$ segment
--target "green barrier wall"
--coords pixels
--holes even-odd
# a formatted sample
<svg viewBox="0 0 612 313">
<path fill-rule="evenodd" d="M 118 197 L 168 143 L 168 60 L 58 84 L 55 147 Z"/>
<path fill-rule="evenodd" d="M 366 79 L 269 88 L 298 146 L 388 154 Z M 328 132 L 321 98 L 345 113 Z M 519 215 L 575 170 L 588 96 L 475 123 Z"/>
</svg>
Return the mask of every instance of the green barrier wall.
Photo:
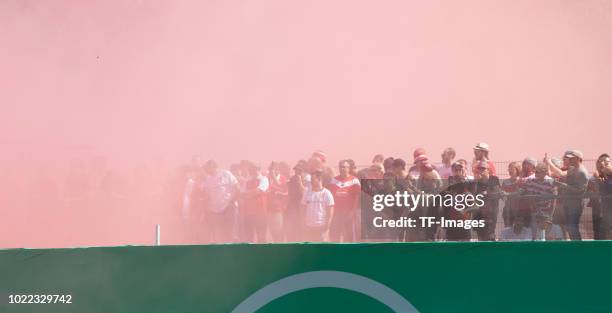
<svg viewBox="0 0 612 313">
<path fill-rule="evenodd" d="M 0 250 L 0 312 L 248 312 L 257 299 L 246 303 L 243 311 L 234 311 L 240 303 L 260 289 L 259 296 L 271 297 L 291 288 L 297 290 L 265 304 L 263 300 L 260 312 L 394 312 L 382 302 L 397 302 L 399 298 L 418 312 L 570 312 L 574 313 L 612 312 L 611 276 L 612 258 L 612 241 L 595 242 L 405 243 L 349 244 L 214 245 L 200 246 L 118 247 L 32 250 L 28 249 Z M 10 294 L 72 294 L 72 304 L 8 304 Z M 265 286 L 292 275 L 312 272 L 317 275 L 306 274 L 286 280 L 262 291 Z M 350 286 L 331 286 L 334 282 Z M 405 305 L 402 310 L 410 312 Z"/>
</svg>

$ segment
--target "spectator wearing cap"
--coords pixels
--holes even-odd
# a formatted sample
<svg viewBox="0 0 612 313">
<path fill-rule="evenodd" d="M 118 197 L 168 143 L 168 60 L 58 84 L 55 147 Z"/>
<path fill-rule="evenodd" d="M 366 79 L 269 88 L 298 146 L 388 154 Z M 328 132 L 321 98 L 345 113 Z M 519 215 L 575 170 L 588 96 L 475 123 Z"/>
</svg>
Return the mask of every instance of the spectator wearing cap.
<svg viewBox="0 0 612 313">
<path fill-rule="evenodd" d="M 503 213 L 502 212 L 505 227 L 509 227 L 512 226 L 512 222 L 513 217 L 517 214 L 516 210 L 518 209 L 519 205 L 519 198 L 515 196 L 519 191 L 519 186 L 520 178 L 522 171 L 522 167 L 520 162 L 512 161 L 508 166 L 508 170 L 509 178 L 505 179 L 501 182 L 501 188 L 505 193 L 509 194 L 507 199 L 504 204 Z"/>
<path fill-rule="evenodd" d="M 451 147 L 445 149 L 442 153 L 441 157 L 442 161 L 440 165 L 436 167 L 437 170 L 439 174 L 442 179 L 448 179 L 448 177 L 450 177 L 452 173 L 452 169 L 451 169 L 453 161 L 456 156 L 456 151 Z"/>
<path fill-rule="evenodd" d="M 421 148 L 418 148 L 414 150 L 413 155 L 413 164 L 408 170 L 408 174 L 409 178 L 414 180 L 418 179 L 420 173 L 419 171 L 418 164 L 419 160 L 424 155 L 426 159 L 426 153 L 425 149 Z"/>
<path fill-rule="evenodd" d="M 476 232 L 480 241 L 491 241 L 495 240 L 495 233 L 499 208 L 499 202 L 501 191 L 499 180 L 497 176 L 491 175 L 489 162 L 485 161 L 478 161 L 475 165 L 474 170 L 475 180 L 473 194 L 477 195 L 480 194 L 484 195 L 484 205 L 477 210 L 474 214 L 474 218 L 484 220 L 486 226 L 476 229 Z"/>
<path fill-rule="evenodd" d="M 563 183 L 557 182 L 564 196 L 563 209 L 565 213 L 566 223 L 566 228 L 571 240 L 581 240 L 581 235 L 579 229 L 579 225 L 584 207 L 584 195 L 587 188 L 589 175 L 582 163 L 583 155 L 579 150 L 567 150 L 563 156 L 564 161 L 567 165 L 567 171 L 558 167 L 551 162 L 546 154 L 545 161 L 551 171 L 566 181 Z"/>
<path fill-rule="evenodd" d="M 540 212 L 535 217 L 535 225 L 533 228 L 533 236 L 534 240 L 539 241 L 548 241 L 563 240 L 563 234 L 562 230 L 560 226 L 552 223 L 552 219 L 550 215 Z"/>
<path fill-rule="evenodd" d="M 449 186 L 454 184 L 463 182 L 473 180 L 473 176 L 468 175 L 467 165 L 467 161 L 461 159 L 454 162 L 451 166 L 451 176 L 449 176 L 448 181 Z"/>
<path fill-rule="evenodd" d="M 301 237 L 303 229 L 303 213 L 301 210 L 301 202 L 304 192 L 310 185 L 310 174 L 306 173 L 307 163 L 305 160 L 299 160 L 293 169 L 295 174 L 290 179 L 288 183 L 288 199 L 287 208 L 284 213 L 284 223 L 283 223 L 285 230 L 286 240 L 290 242 L 295 242 L 303 238 Z"/>
<path fill-rule="evenodd" d="M 494 163 L 491 161 L 489 156 L 490 152 L 490 148 L 488 144 L 482 142 L 475 145 L 473 149 L 474 153 L 474 158 L 472 168 L 473 173 L 478 162 L 485 162 L 488 164 L 489 170 L 490 175 L 496 176 L 496 169 Z"/>
<path fill-rule="evenodd" d="M 347 160 L 343 160 L 338 163 L 339 174 L 330 181 L 329 189 L 334 198 L 334 215 L 330 227 L 330 241 L 335 242 L 353 242 L 355 239 L 357 206 L 359 199 L 361 189 L 359 179 L 350 173 L 350 162 Z"/>
<path fill-rule="evenodd" d="M 448 183 L 446 189 L 440 193 L 443 194 L 447 194 L 456 195 L 469 193 L 472 180 L 468 179 L 466 162 L 458 160 L 451 165 L 452 174 L 448 179 Z M 446 239 L 450 241 L 469 241 L 471 238 L 471 231 L 463 228 L 452 227 L 446 229 Z M 460 211 L 455 209 L 452 207 L 443 207 L 443 213 L 446 218 L 452 220 L 470 220 L 472 217 L 472 212 L 468 210 L 464 210 Z"/>
</svg>

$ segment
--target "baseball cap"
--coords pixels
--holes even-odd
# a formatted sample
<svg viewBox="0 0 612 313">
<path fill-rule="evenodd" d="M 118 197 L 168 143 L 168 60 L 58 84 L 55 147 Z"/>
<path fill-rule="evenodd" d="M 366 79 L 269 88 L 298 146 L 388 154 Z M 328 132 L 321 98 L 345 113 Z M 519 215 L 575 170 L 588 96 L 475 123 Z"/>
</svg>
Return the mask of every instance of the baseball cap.
<svg viewBox="0 0 612 313">
<path fill-rule="evenodd" d="M 583 155 L 581 151 L 577 150 L 569 150 L 565 152 L 564 157 L 565 158 L 578 158 L 582 160 L 583 159 Z"/>
</svg>

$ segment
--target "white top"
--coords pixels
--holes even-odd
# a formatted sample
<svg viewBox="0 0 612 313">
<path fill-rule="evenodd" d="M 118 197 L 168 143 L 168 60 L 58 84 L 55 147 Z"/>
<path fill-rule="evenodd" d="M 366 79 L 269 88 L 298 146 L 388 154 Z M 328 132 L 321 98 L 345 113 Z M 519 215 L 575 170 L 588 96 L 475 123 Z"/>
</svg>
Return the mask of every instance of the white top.
<svg viewBox="0 0 612 313">
<path fill-rule="evenodd" d="M 528 241 L 532 240 L 532 233 L 531 229 L 527 227 L 523 227 L 520 233 L 515 233 L 513 227 L 505 227 L 501 232 L 500 236 L 500 240 L 505 241 Z"/>
<path fill-rule="evenodd" d="M 257 189 L 258 189 L 263 192 L 266 192 L 269 188 L 270 184 L 269 182 L 269 178 L 260 174 L 259 174 L 257 178 L 259 182 L 258 183 Z"/>
<path fill-rule="evenodd" d="M 235 176 L 230 172 L 226 170 L 218 170 L 216 174 L 212 176 L 206 176 L 203 183 L 204 189 L 209 197 L 208 209 L 213 212 L 221 214 L 229 204 L 232 197 L 232 192 L 237 186 L 238 182 Z"/>
<path fill-rule="evenodd" d="M 302 204 L 306 206 L 306 215 L 305 224 L 309 227 L 320 227 L 325 225 L 329 218 L 329 207 L 334 205 L 334 201 L 332 193 L 328 189 L 324 188 L 319 191 L 313 191 L 310 189 L 305 190 L 302 200 Z"/>
</svg>

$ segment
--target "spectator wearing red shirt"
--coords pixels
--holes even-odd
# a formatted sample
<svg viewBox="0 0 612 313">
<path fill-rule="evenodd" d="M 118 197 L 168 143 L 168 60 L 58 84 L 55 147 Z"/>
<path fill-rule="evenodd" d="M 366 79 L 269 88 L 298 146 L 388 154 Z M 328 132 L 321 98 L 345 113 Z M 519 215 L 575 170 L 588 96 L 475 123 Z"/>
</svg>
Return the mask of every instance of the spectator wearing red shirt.
<svg viewBox="0 0 612 313">
<path fill-rule="evenodd" d="M 260 168 L 252 163 L 249 167 L 249 180 L 246 181 L 244 189 L 241 194 L 240 199 L 240 210 L 242 221 L 242 232 L 243 240 L 247 242 L 256 242 L 261 243 L 266 240 L 267 225 L 266 204 L 267 192 L 269 188 L 269 179 L 260 173 Z"/>
<path fill-rule="evenodd" d="M 330 241 L 335 242 L 340 242 L 342 240 L 346 242 L 351 242 L 355 240 L 356 209 L 360 194 L 360 183 L 357 177 L 353 176 L 350 172 L 351 168 L 349 160 L 343 160 L 339 162 L 339 175 L 333 178 L 329 185 L 329 189 L 334 197 L 335 211 L 330 227 Z"/>
<path fill-rule="evenodd" d="M 267 200 L 268 227 L 271 235 L 274 242 L 282 242 L 284 238 L 283 226 L 284 222 L 283 217 L 284 212 L 287 208 L 288 200 L 288 191 L 287 178 L 280 173 L 280 165 L 276 162 L 272 162 L 269 167 L 268 175 L 269 185 Z"/>
</svg>

